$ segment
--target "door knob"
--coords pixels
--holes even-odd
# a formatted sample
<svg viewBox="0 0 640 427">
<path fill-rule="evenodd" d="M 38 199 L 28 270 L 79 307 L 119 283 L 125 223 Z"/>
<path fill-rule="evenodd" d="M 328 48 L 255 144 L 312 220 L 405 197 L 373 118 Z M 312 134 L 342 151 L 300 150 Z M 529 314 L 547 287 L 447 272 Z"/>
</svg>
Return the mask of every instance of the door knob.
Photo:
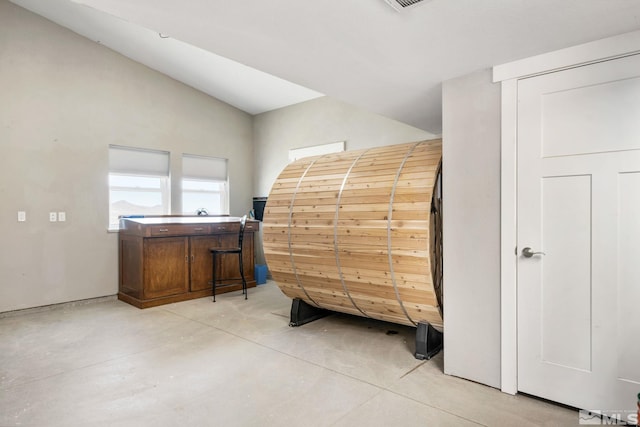
<svg viewBox="0 0 640 427">
<path fill-rule="evenodd" d="M 526 247 L 522 249 L 522 255 L 527 258 L 530 258 L 535 255 L 547 255 L 543 252 L 537 252 L 533 251 L 530 247 Z"/>
</svg>

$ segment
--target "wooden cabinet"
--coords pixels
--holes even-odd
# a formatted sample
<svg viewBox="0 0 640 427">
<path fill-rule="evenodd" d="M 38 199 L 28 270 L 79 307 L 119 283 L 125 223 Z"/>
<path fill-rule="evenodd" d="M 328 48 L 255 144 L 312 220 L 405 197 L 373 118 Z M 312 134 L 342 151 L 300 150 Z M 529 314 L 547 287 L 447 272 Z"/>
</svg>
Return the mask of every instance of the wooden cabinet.
<svg viewBox="0 0 640 427">
<path fill-rule="evenodd" d="M 118 298 L 139 308 L 143 308 L 211 295 L 212 257 L 208 249 L 237 246 L 238 233 L 240 227 L 239 218 L 225 217 L 153 217 L 149 218 L 129 218 L 121 220 L 119 236 L 119 289 Z M 259 225 L 258 221 L 247 221 L 243 246 L 243 261 L 248 288 L 255 286 L 254 273 L 254 232 L 258 230 Z M 225 255 L 218 276 L 230 280 L 240 278 L 237 255 Z M 232 287 L 220 288 L 218 292 L 227 292 L 241 289 L 241 284 Z"/>
<path fill-rule="evenodd" d="M 143 268 L 144 286 L 142 287 L 144 299 L 150 299 L 169 296 L 183 293 L 187 291 L 189 279 L 188 248 L 188 239 L 184 237 L 148 238 L 143 244 Z"/>
</svg>

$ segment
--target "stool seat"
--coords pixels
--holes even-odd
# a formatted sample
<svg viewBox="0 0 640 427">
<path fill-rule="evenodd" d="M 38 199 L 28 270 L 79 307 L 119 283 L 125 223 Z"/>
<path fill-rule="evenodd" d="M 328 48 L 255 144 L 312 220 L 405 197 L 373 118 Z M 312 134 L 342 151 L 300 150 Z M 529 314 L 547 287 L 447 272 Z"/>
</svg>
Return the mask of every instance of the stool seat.
<svg viewBox="0 0 640 427">
<path fill-rule="evenodd" d="M 242 283 L 242 290 L 246 300 L 248 296 L 246 281 L 244 274 L 243 263 L 243 238 L 247 217 L 245 214 L 241 219 L 240 224 L 240 228 L 238 236 L 238 247 L 224 248 L 210 248 L 210 252 L 212 255 L 212 282 L 213 302 L 216 302 L 216 289 L 218 286 L 218 281 L 223 279 L 217 279 L 217 260 L 219 255 L 234 254 L 238 254 L 239 258 L 239 267 Z M 230 284 L 224 284 L 223 286 L 232 285 Z M 234 281 L 238 279 L 230 279 Z"/>
</svg>

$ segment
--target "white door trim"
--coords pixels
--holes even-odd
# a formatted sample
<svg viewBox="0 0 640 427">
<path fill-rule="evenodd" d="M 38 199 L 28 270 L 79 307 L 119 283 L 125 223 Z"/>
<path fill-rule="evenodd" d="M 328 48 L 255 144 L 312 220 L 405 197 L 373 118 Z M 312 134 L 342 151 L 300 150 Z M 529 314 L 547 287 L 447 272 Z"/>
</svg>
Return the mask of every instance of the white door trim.
<svg viewBox="0 0 640 427">
<path fill-rule="evenodd" d="M 517 394 L 517 257 L 515 251 L 517 240 L 517 137 L 517 79 L 502 82 L 501 106 L 502 110 L 501 135 L 501 229 L 500 269 L 501 291 L 501 390 L 506 393 Z"/>
<path fill-rule="evenodd" d="M 516 394 L 518 390 L 517 369 L 517 256 L 515 252 L 517 240 L 517 88 L 519 79 L 552 72 L 640 53 L 640 30 L 629 33 L 497 66 L 493 68 L 493 81 L 501 83 L 502 96 L 501 103 L 501 202 L 501 274 L 501 390 L 506 393 Z"/>
</svg>

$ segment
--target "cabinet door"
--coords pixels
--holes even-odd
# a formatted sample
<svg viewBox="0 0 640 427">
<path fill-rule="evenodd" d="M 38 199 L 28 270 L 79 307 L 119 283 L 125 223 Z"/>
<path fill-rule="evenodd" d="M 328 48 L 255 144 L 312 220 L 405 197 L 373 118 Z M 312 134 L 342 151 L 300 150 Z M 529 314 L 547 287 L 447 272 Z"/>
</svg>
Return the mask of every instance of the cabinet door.
<svg viewBox="0 0 640 427">
<path fill-rule="evenodd" d="M 188 237 L 167 237 L 165 238 L 151 238 L 145 239 L 144 248 L 144 298 L 147 299 L 175 295 L 187 292 L 188 288 L 189 274 L 188 251 Z"/>
<path fill-rule="evenodd" d="M 212 269 L 212 256 L 210 252 L 210 248 L 219 248 L 221 244 L 220 236 L 194 236 L 190 238 L 190 251 L 191 271 L 190 290 L 195 291 L 211 289 Z"/>
</svg>

